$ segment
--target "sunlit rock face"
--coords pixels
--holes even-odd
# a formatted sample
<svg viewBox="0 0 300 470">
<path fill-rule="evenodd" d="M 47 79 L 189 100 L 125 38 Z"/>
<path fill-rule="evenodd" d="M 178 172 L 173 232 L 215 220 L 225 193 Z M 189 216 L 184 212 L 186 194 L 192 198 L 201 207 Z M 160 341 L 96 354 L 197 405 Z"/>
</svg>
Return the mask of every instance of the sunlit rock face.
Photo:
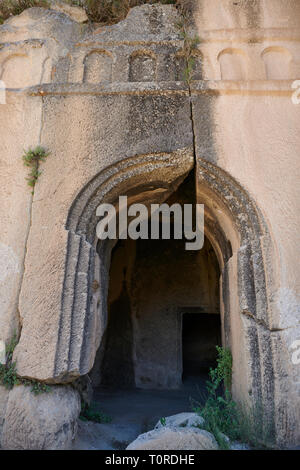
<svg viewBox="0 0 300 470">
<path fill-rule="evenodd" d="M 0 158 L 0 260 L 0 340 L 8 342 L 15 330 L 20 337 L 14 355 L 19 375 L 63 386 L 92 371 L 110 378 L 109 363 L 119 367 L 117 329 L 110 344 L 106 335 L 113 326 L 112 304 L 122 297 L 122 306 L 130 305 L 131 323 L 126 322 L 127 310 L 121 319 L 129 327 L 130 382 L 132 386 L 177 387 L 182 379 L 182 330 L 175 325 L 178 311 L 220 315 L 220 342 L 231 349 L 233 357 L 233 396 L 239 401 L 262 401 L 280 445 L 286 446 L 300 443 L 299 368 L 296 351 L 300 334 L 299 265 L 298 261 L 299 205 L 298 184 L 300 141 L 299 99 L 300 57 L 300 6 L 297 0 L 218 1 L 204 0 L 192 2 L 186 34 L 182 34 L 181 12 L 173 5 L 145 5 L 131 9 L 125 20 L 110 26 L 86 22 L 81 13 L 64 7 L 55 9 L 33 8 L 7 20 L 0 28 L 0 119 L 1 135 Z M 192 256 L 170 247 L 157 253 L 151 243 L 126 251 L 126 293 L 122 292 L 123 280 L 118 271 L 125 259 L 117 244 L 98 243 L 96 209 L 101 202 L 115 204 L 120 195 L 128 195 L 129 201 L 144 203 L 174 201 L 188 176 L 192 182 L 188 202 L 205 204 L 205 249 Z M 41 145 L 50 151 L 32 195 L 26 183 L 27 170 L 22 161 L 24 150 Z M 0 388 L 0 425 L 18 396 L 14 390 L 8 393 Z M 14 422 L 9 420 L 2 440 L 7 448 L 13 446 Z M 75 398 L 67 418 L 71 422 L 77 411 Z M 187 42 L 194 44 L 187 58 Z M 194 350 L 201 351 L 201 341 Z"/>
</svg>

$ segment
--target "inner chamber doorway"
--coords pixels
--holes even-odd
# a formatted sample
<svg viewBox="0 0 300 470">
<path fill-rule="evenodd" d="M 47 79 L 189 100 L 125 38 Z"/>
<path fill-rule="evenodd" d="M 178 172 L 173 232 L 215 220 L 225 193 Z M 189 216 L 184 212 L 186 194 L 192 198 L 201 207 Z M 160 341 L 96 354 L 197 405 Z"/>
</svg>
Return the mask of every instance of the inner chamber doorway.
<svg viewBox="0 0 300 470">
<path fill-rule="evenodd" d="M 186 251 L 185 246 L 186 240 L 119 240 L 111 252 L 110 276 L 108 298 L 108 322 L 102 343 L 99 349 L 92 374 L 93 385 L 113 389 L 178 389 L 186 382 L 202 380 L 209 368 L 214 366 L 216 357 L 216 345 L 220 345 L 221 339 L 219 279 L 220 273 L 217 257 L 209 240 L 205 236 L 204 247 L 198 251 Z M 188 178 L 166 202 L 170 205 L 176 202 L 181 204 L 193 202 L 193 178 Z"/>
<path fill-rule="evenodd" d="M 216 346 L 221 346 L 221 330 L 220 315 L 216 313 L 209 313 L 189 312 L 182 315 L 182 346 L 183 368 L 182 378 L 184 382 L 188 380 L 195 379 L 201 375 L 208 375 L 210 368 L 215 368 L 217 356 Z"/>
</svg>

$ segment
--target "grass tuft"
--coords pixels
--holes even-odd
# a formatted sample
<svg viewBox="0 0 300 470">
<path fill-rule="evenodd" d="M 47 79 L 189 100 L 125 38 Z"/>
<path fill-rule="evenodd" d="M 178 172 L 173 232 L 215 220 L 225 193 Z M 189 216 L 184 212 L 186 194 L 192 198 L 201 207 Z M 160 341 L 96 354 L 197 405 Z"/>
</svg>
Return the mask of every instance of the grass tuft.
<svg viewBox="0 0 300 470">
<path fill-rule="evenodd" d="M 29 176 L 26 178 L 29 186 L 34 189 L 36 183 L 41 173 L 39 169 L 40 163 L 44 161 L 49 156 L 49 152 L 42 147 L 38 146 L 34 149 L 30 149 L 24 153 L 23 158 L 24 165 L 30 168 Z"/>
</svg>

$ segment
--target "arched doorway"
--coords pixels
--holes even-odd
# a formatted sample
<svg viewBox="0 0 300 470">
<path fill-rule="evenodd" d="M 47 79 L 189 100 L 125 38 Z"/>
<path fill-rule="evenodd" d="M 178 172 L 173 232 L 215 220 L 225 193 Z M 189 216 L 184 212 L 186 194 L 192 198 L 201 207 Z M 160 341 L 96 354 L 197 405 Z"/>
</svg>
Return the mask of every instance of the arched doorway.
<svg viewBox="0 0 300 470">
<path fill-rule="evenodd" d="M 221 344 L 220 296 L 219 287 L 220 270 L 217 257 L 209 240 L 206 236 L 201 250 L 192 251 L 186 250 L 186 239 L 177 240 L 172 235 L 170 240 L 158 239 L 119 240 L 112 250 L 109 274 L 108 303 L 108 316 L 107 325 L 92 374 L 96 384 L 111 388 L 174 389 L 181 387 L 182 383 L 193 380 L 205 382 L 209 368 L 215 366 L 216 358 L 216 346 Z M 194 172 L 192 172 L 173 194 L 165 201 L 171 205 L 176 202 L 182 206 L 187 203 L 195 205 L 195 195 Z"/>
<path fill-rule="evenodd" d="M 272 247 L 266 222 L 250 196 L 232 177 L 218 167 L 204 160 L 198 159 L 196 169 L 196 201 L 205 205 L 205 235 L 210 242 L 217 257 L 220 269 L 220 307 L 222 331 L 222 344 L 231 349 L 233 357 L 233 389 L 234 399 L 263 403 L 266 418 L 269 422 L 278 419 L 278 426 L 282 426 L 282 412 L 277 417 L 274 405 L 274 366 L 271 329 L 270 308 L 272 288 L 272 266 L 265 267 L 272 261 Z M 193 153 L 189 148 L 169 154 L 142 155 L 125 159 L 101 172 L 83 189 L 74 202 L 69 214 L 66 228 L 69 234 L 65 276 L 65 283 L 55 364 L 55 376 L 61 380 L 86 374 L 92 369 L 97 351 L 105 333 L 108 318 L 107 297 L 109 285 L 109 272 L 113 244 L 103 242 L 97 250 L 96 230 L 97 220 L 96 209 L 101 202 L 115 203 L 119 195 L 127 194 L 129 201 L 149 203 L 164 201 L 174 193 L 194 166 Z"/>
</svg>

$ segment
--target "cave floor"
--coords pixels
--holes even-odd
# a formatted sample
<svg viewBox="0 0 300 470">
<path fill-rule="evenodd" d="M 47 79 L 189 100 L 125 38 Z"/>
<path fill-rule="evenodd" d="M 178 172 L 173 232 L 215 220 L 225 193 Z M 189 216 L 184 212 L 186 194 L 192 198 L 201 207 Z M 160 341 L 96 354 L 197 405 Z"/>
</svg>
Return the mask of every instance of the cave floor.
<svg viewBox="0 0 300 470">
<path fill-rule="evenodd" d="M 99 388 L 95 390 L 93 399 L 96 409 L 101 412 L 110 417 L 111 422 L 102 424 L 87 422 L 79 422 L 79 434 L 74 448 L 79 449 L 93 449 L 114 450 L 123 449 L 139 435 L 152 429 L 160 419 L 177 413 L 193 411 L 193 406 L 196 402 L 203 401 L 205 397 L 207 374 L 203 374 L 200 376 L 187 378 L 179 389 L 173 390 L 145 390 L 141 389 L 121 390 L 112 390 Z"/>
<path fill-rule="evenodd" d="M 146 432 L 152 429 L 160 418 L 187 411 L 192 411 L 193 402 L 201 400 L 206 391 L 205 384 L 208 375 L 204 374 L 201 376 L 188 378 L 182 385 L 180 389 L 172 390 L 146 390 L 142 389 L 124 390 L 117 390 L 117 391 L 101 389 L 96 390 L 94 394 L 94 400 L 97 404 L 97 408 L 112 418 L 112 422 L 120 424 L 124 424 L 128 423 L 139 424 L 142 432 Z"/>
</svg>

